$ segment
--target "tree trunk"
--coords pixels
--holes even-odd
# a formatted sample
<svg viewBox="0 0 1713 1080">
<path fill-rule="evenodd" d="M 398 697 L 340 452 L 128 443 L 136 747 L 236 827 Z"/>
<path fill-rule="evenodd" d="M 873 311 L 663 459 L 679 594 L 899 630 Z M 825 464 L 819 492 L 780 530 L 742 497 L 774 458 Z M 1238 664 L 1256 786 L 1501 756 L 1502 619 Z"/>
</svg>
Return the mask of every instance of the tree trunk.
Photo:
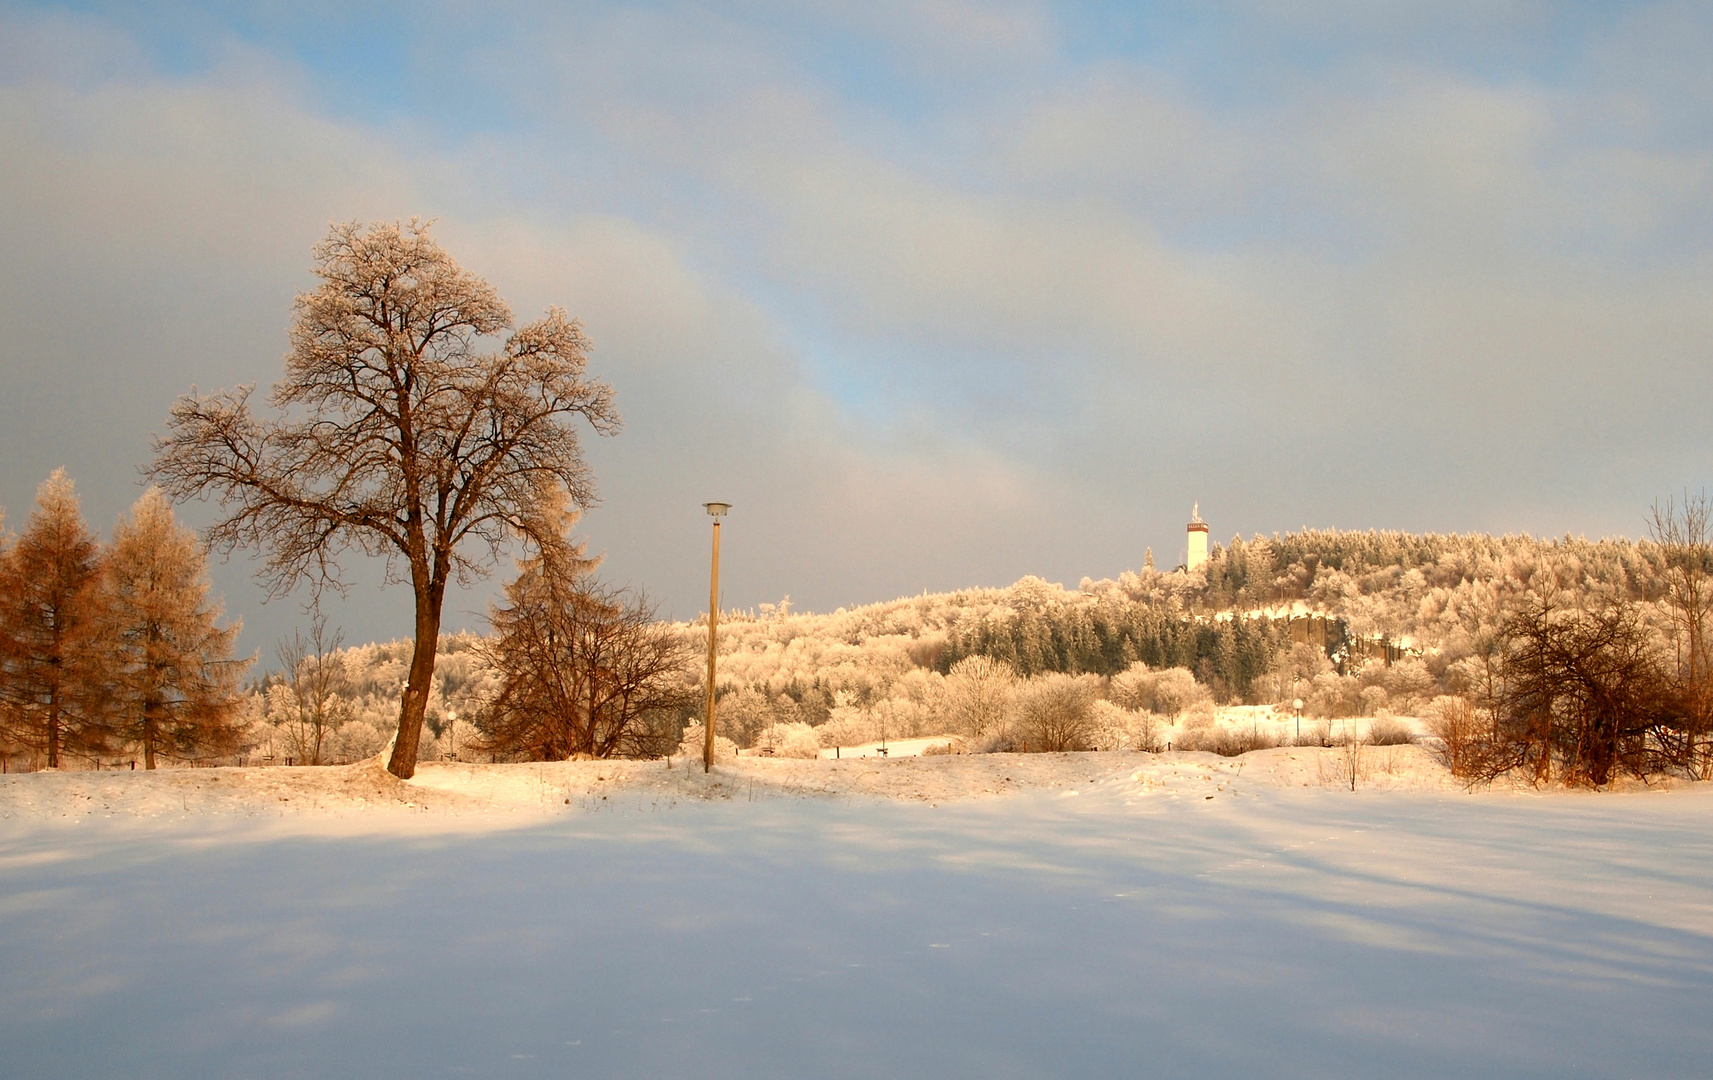
<svg viewBox="0 0 1713 1080">
<path fill-rule="evenodd" d="M 59 764 L 61 713 L 59 688 L 57 684 L 50 692 L 47 719 L 47 752 L 49 768 L 57 768 Z"/>
<path fill-rule="evenodd" d="M 409 779 L 414 775 L 420 743 L 421 732 L 434 674 L 444 588 L 432 585 L 425 595 L 419 592 L 416 619 L 416 634 L 408 684 L 402 696 L 400 721 L 393 752 L 387 766 L 388 771 L 401 779 Z"/>
</svg>

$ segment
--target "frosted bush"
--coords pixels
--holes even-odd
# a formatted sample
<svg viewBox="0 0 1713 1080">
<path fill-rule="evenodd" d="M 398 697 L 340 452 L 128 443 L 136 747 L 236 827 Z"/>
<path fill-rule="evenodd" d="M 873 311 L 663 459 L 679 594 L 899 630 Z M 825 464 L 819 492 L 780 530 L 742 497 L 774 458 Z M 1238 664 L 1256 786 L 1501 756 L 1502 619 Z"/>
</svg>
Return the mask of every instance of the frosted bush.
<svg viewBox="0 0 1713 1080">
<path fill-rule="evenodd" d="M 874 740 L 874 725 L 871 718 L 861 710 L 852 706 L 839 705 L 832 709 L 828 721 L 818 729 L 818 737 L 821 745 L 825 747 L 855 746 Z"/>
<path fill-rule="evenodd" d="M 1385 674 L 1384 681 L 1389 697 L 1398 708 L 1412 713 L 1426 700 L 1432 697 L 1436 682 L 1424 661 L 1414 657 L 1400 658 Z"/>
<path fill-rule="evenodd" d="M 1110 702 L 1123 710 L 1136 710 L 1152 707 L 1154 695 L 1155 674 L 1145 662 L 1138 661 L 1111 678 L 1108 691 Z"/>
<path fill-rule="evenodd" d="M 1094 748 L 1100 750 L 1134 749 L 1149 752 L 1159 752 L 1164 746 L 1163 732 L 1166 725 L 1161 717 L 1149 711 L 1124 708 L 1109 700 L 1094 702 L 1093 710 L 1094 730 L 1091 741 Z"/>
<path fill-rule="evenodd" d="M 1183 715 L 1182 724 L 1185 731 L 1210 728 L 1215 724 L 1218 714 L 1217 709 L 1209 698 L 1195 702 Z"/>
<path fill-rule="evenodd" d="M 1174 718 L 1199 703 L 1211 703 L 1209 691 L 1195 681 L 1193 674 L 1187 668 L 1177 667 L 1158 672 L 1153 678 L 1152 703 L 1144 702 L 1140 704 L 1151 705 L 1153 710 Z"/>
<path fill-rule="evenodd" d="M 389 730 L 384 732 L 366 720 L 354 720 L 341 725 L 331 733 L 325 744 L 323 754 L 324 759 L 351 762 L 367 758 L 379 753 L 393 733 Z"/>
<path fill-rule="evenodd" d="M 1362 689 L 1360 681 L 1352 676 L 1342 676 L 1332 672 L 1324 672 L 1313 679 L 1312 688 L 1306 698 L 1306 712 L 1314 716 L 1331 718 L 1358 715 L 1361 710 L 1360 694 Z"/>
<path fill-rule="evenodd" d="M 705 724 L 697 723 L 686 727 L 683 738 L 676 751 L 676 756 L 701 760 L 704 752 Z M 737 758 L 737 744 L 729 739 L 716 733 L 713 756 L 715 761 L 728 761 Z"/>
<path fill-rule="evenodd" d="M 1008 664 L 982 656 L 970 656 L 953 665 L 944 685 L 947 717 L 956 729 L 969 735 L 979 735 L 1000 724 L 1009 705 L 1016 681 L 1015 673 Z"/>
<path fill-rule="evenodd" d="M 818 758 L 822 749 L 818 732 L 810 724 L 798 722 L 775 725 L 762 734 L 758 745 L 772 748 L 773 754 L 779 757 L 806 759 Z"/>
</svg>

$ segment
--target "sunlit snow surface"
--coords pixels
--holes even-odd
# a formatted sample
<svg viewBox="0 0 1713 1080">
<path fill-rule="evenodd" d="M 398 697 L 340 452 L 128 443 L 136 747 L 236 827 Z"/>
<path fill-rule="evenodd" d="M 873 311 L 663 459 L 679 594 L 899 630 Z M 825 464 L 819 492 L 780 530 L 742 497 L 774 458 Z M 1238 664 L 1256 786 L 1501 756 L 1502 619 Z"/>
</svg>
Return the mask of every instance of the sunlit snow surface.
<svg viewBox="0 0 1713 1080">
<path fill-rule="evenodd" d="M 1697 787 L 1665 794 L 1523 796 L 1273 789 L 1189 795 L 1144 790 L 1121 773 L 1071 787 L 947 804 L 821 797 L 669 803 L 616 795 L 600 809 L 485 823 L 395 818 L 15 818 L 0 822 L 0 1073 L 14 1077 L 1305 1077 L 1588 1076 L 1705 1077 L 1713 1058 L 1713 798 Z"/>
</svg>

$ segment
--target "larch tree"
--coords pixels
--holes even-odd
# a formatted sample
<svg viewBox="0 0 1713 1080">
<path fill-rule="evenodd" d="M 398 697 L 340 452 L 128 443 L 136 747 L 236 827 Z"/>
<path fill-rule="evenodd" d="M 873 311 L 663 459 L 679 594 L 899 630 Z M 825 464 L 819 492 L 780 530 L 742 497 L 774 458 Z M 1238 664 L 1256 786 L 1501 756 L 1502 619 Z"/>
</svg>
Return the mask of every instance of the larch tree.
<svg viewBox="0 0 1713 1080">
<path fill-rule="evenodd" d="M 689 679 L 696 650 L 670 626 L 659 622 L 644 596 L 600 584 L 592 574 L 598 560 L 585 557 L 583 545 L 565 541 L 520 564 L 518 576 L 506 586 L 504 603 L 494 605 L 489 616 L 496 635 L 480 649 L 483 656 L 501 677 L 499 690 L 480 712 L 481 748 L 549 760 L 586 756 L 598 758 L 658 750 L 659 721 L 688 709 L 699 696 Z"/>
<path fill-rule="evenodd" d="M 285 374 L 269 395 L 275 417 L 259 418 L 250 407 L 251 388 L 183 398 L 173 408 L 168 436 L 157 441 L 152 475 L 177 498 L 213 497 L 225 511 L 206 536 L 217 551 L 249 546 L 267 554 L 262 576 L 276 597 L 304 582 L 339 588 L 338 559 L 351 550 L 385 559 L 387 580 L 408 582 L 414 598 L 414 647 L 388 770 L 402 778 L 413 776 L 431 688 L 446 589 L 486 573 L 509 540 L 538 550 L 557 541 L 560 507 L 592 505 L 595 487 L 573 424 L 579 417 L 601 435 L 617 433 L 619 421 L 610 386 L 587 375 L 588 343 L 579 324 L 559 309 L 515 330 L 511 311 L 487 281 L 462 269 L 414 219 L 410 224 L 337 225 L 314 251 L 320 286 L 297 297 Z"/>
<path fill-rule="evenodd" d="M 101 746 L 104 720 L 100 661 L 96 654 L 101 623 L 100 550 L 97 538 L 84 522 L 72 480 L 58 469 L 37 490 L 37 506 L 17 541 L 0 558 L 0 698 L 12 739 L 44 754 L 49 768 L 59 768 L 67 751 L 87 753 Z"/>
<path fill-rule="evenodd" d="M 188 759 L 221 755 L 236 746 L 242 702 L 238 684 L 250 662 L 231 656 L 239 627 L 219 627 L 220 607 L 211 600 L 204 553 L 194 533 L 177 523 L 165 497 L 152 487 L 117 524 L 103 569 L 106 602 L 104 636 L 111 669 L 115 734 L 143 749 L 146 769 L 156 769 L 158 758 Z"/>
</svg>

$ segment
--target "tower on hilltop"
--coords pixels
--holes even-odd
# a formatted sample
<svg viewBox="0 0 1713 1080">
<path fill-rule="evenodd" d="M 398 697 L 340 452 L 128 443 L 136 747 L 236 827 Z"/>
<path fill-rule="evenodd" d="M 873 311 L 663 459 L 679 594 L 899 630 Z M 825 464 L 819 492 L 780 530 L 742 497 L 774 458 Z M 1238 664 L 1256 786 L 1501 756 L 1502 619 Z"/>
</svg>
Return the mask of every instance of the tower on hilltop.
<svg viewBox="0 0 1713 1080">
<path fill-rule="evenodd" d="M 1208 542 L 1209 526 L 1199 517 L 1199 501 L 1192 508 L 1192 519 L 1187 526 L 1187 542 L 1186 571 L 1193 572 L 1204 568 L 1208 560 Z"/>
</svg>

